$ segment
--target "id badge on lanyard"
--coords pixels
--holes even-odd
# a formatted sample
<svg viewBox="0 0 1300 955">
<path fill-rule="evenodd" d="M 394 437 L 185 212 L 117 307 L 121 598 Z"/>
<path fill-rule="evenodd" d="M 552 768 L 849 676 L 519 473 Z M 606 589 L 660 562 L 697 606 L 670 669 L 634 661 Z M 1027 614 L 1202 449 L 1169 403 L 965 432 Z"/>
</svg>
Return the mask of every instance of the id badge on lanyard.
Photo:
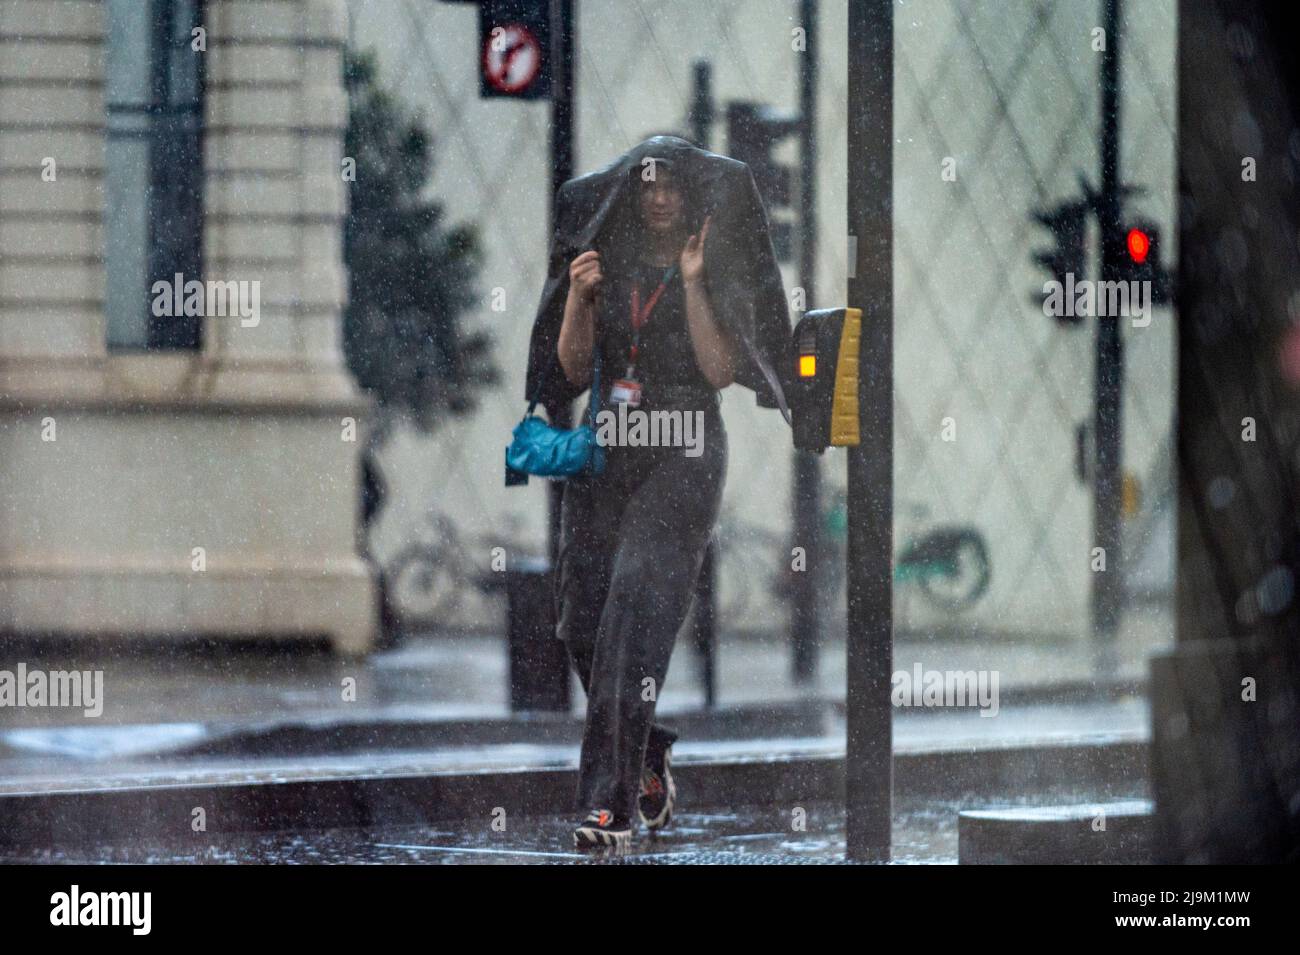
<svg viewBox="0 0 1300 955">
<path fill-rule="evenodd" d="M 629 361 L 624 378 L 615 380 L 611 389 L 611 400 L 616 403 L 624 403 L 631 407 L 639 406 L 642 395 L 642 388 L 634 373 L 638 354 L 640 329 L 648 320 L 653 310 L 664 292 L 676 269 L 676 264 L 667 269 L 656 288 L 642 308 L 639 285 L 634 285 L 631 295 L 631 305 L 630 312 L 632 332 L 632 340 L 629 353 Z"/>
<path fill-rule="evenodd" d="M 616 379 L 613 383 L 610 395 L 611 401 L 615 403 L 624 403 L 631 407 L 638 407 L 641 400 L 641 387 L 638 381 L 627 379 Z"/>
</svg>

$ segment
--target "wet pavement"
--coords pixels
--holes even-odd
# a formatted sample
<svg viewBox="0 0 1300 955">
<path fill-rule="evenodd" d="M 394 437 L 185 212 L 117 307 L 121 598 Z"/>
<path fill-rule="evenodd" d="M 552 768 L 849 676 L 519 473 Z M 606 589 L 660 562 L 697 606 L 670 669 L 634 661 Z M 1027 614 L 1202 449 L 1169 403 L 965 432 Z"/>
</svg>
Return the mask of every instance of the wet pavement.
<svg viewBox="0 0 1300 955">
<path fill-rule="evenodd" d="M 572 848 L 571 831 L 575 820 L 558 817 L 526 818 L 510 821 L 507 832 L 493 832 L 489 824 L 429 827 L 395 827 L 369 831 L 338 829 L 231 838 L 190 846 L 166 845 L 100 846 L 68 853 L 37 850 L 26 854 L 0 855 L 0 862 L 123 863 L 426 864 L 586 864 L 594 862 L 635 863 L 801 863 L 842 861 L 843 825 L 830 808 L 815 808 L 809 818 L 810 833 L 780 831 L 774 812 L 684 813 L 665 834 L 653 836 L 640 835 L 630 853 L 620 857 L 578 852 Z"/>
<path fill-rule="evenodd" d="M 0 856 L 0 862 L 125 864 L 129 863 L 404 864 L 831 864 L 844 862 L 843 810 L 833 806 L 807 806 L 806 831 L 793 830 L 792 813 L 758 809 L 736 812 L 682 813 L 663 834 L 639 834 L 631 850 L 623 856 L 584 853 L 571 849 L 572 818 L 562 817 L 525 818 L 508 822 L 507 832 L 493 832 L 490 823 L 432 827 L 396 827 L 370 831 L 337 829 L 230 838 L 210 843 L 197 836 L 195 845 L 100 846 L 72 852 L 35 851 Z M 956 861 L 956 807 L 901 813 L 895 825 L 896 862 L 952 863 Z"/>
<path fill-rule="evenodd" d="M 215 838 L 200 833 L 182 843 L 91 846 L 73 851 L 0 849 L 0 863 L 107 864 L 238 864 L 601 864 L 843 864 L 845 860 L 844 807 L 831 803 L 814 803 L 807 806 L 755 807 L 709 812 L 680 812 L 667 830 L 656 834 L 638 833 L 631 850 L 624 856 L 596 855 L 572 850 L 571 833 L 575 818 L 557 815 L 507 819 L 505 831 L 496 831 L 490 818 L 425 826 L 397 826 L 372 829 L 329 829 Z M 894 864 L 955 864 L 958 860 L 958 813 L 964 809 L 1036 806 L 1091 801 L 1097 793 L 1063 785 L 1046 791 L 979 799 L 896 799 L 893 832 Z"/>
<path fill-rule="evenodd" d="M 573 711 L 524 724 L 510 714 L 506 692 L 506 646 L 499 635 L 440 634 L 413 638 L 394 650 L 351 661 L 296 646 L 273 648 L 216 644 L 205 648 L 81 643 L 6 648 L 33 667 L 104 669 L 104 713 L 96 720 L 59 708 L 0 708 L 0 790 L 46 789 L 64 785 L 116 785 L 121 780 L 241 777 L 249 773 L 355 773 L 362 765 L 377 772 L 436 772 L 499 767 L 574 767 L 581 730 L 582 692 L 575 687 Z M 929 640 L 898 644 L 896 669 L 917 661 L 927 668 L 999 668 L 1003 701 L 995 719 L 972 708 L 897 708 L 893 736 L 898 753 L 942 747 L 977 747 L 1026 740 L 1070 739 L 1097 733 L 1145 738 L 1148 719 L 1145 701 L 1131 692 L 1142 674 L 1154 623 L 1145 631 L 1130 630 L 1121 642 L 1122 676 L 1131 681 L 1128 693 L 1074 699 L 1044 681 L 1074 679 L 1087 697 L 1091 655 L 1087 643 Z M 718 758 L 720 740 L 726 755 L 770 752 L 774 742 L 790 751 L 844 752 L 843 643 L 827 645 L 818 678 L 811 686 L 795 685 L 788 676 L 788 648 L 783 641 L 731 637 L 720 646 L 720 711 L 704 712 L 694 677 L 695 655 L 679 646 L 658 708 L 665 722 L 684 730 L 678 758 Z M 355 680 L 355 696 L 346 698 L 340 688 Z"/>
<path fill-rule="evenodd" d="M 509 717 L 506 644 L 502 634 L 463 633 L 416 636 L 394 649 L 351 661 L 300 645 L 102 643 L 94 640 L 5 646 L 5 666 L 24 660 L 31 668 L 104 670 L 104 713 L 95 720 L 58 708 L 0 708 L 0 730 L 68 725 L 161 724 L 196 727 L 214 721 L 256 722 L 333 714 L 350 718 L 481 719 Z M 916 662 L 929 669 L 997 670 L 1003 693 L 1070 683 L 1087 685 L 1094 677 L 1093 645 L 1083 639 L 972 634 L 962 638 L 900 639 L 895 648 L 894 669 L 909 670 Z M 797 683 L 790 677 L 790 651 L 784 638 L 724 637 L 718 650 L 718 702 L 723 705 L 772 703 L 809 699 L 842 700 L 846 683 L 844 641 L 828 641 L 812 684 Z M 1119 679 L 1144 680 L 1149 653 L 1169 643 L 1168 619 L 1156 613 L 1128 615 L 1118 640 Z M 658 703 L 664 714 L 697 710 L 704 700 L 696 677 L 696 656 L 680 642 Z M 345 700 L 342 688 L 345 679 L 355 682 L 355 697 Z M 583 696 L 575 681 L 572 697 L 579 710 Z"/>
<path fill-rule="evenodd" d="M 451 744 L 433 748 L 393 749 L 380 740 L 359 751 L 273 755 L 233 753 L 191 756 L 169 752 L 167 725 L 154 727 L 84 728 L 11 731 L 0 735 L 0 792 L 29 791 L 83 785 L 103 786 L 148 784 L 162 778 L 171 783 L 189 780 L 222 781 L 277 774 L 322 777 L 360 772 L 420 774 L 520 768 L 576 768 L 578 739 L 547 743 Z M 1069 705 L 1043 704 L 1003 708 L 995 718 L 985 718 L 970 710 L 896 710 L 894 722 L 894 750 L 900 754 L 1024 743 L 1047 744 L 1084 739 L 1145 739 L 1148 731 L 1148 709 L 1145 699 L 1133 697 L 1112 701 Z M 675 759 L 684 762 L 757 758 L 776 753 L 831 756 L 844 754 L 843 717 L 830 717 L 822 736 L 703 740 L 684 737 L 674 748 Z M 181 742 L 191 739 L 192 728 L 184 725 L 170 727 Z"/>
<path fill-rule="evenodd" d="M 537 771 L 550 778 L 576 769 L 583 694 L 575 688 L 573 712 L 529 721 L 511 717 L 506 696 L 506 648 L 500 636 L 428 636 L 358 661 L 292 648 L 274 649 L 220 646 L 203 649 L 67 646 L 14 657 L 45 668 L 105 669 L 104 717 L 93 721 L 53 708 L 0 710 L 0 795 L 152 787 L 156 790 L 320 780 L 376 779 L 345 792 L 425 793 L 423 780 L 496 775 Z M 34 848 L 0 848 L 0 862 L 201 863 L 592 864 L 799 864 L 844 862 L 844 809 L 831 802 L 834 787 L 794 784 L 808 798 L 806 827 L 793 826 L 794 806 L 733 809 L 750 791 L 761 800 L 776 776 L 724 770 L 718 779 L 749 779 L 741 795 L 681 813 L 668 833 L 640 839 L 630 855 L 594 858 L 572 851 L 570 815 L 514 816 L 503 833 L 486 820 L 410 824 L 428 814 L 390 816 L 394 823 L 370 829 L 318 828 L 386 817 L 363 813 L 323 816 L 311 799 L 295 810 L 305 825 L 290 832 L 188 835 L 179 824 L 170 836 L 144 812 L 140 826 L 85 823 L 87 839 L 63 839 L 64 849 Z M 1143 775 L 1122 761 L 1094 776 L 1091 756 L 1070 757 L 1083 774 L 1039 773 L 1041 785 L 1108 786 L 1107 791 L 1032 792 L 949 799 L 960 788 L 951 758 L 929 759 L 930 753 L 959 754 L 966 771 L 978 764 L 995 781 L 1015 776 L 991 750 L 1081 741 L 1085 747 L 1146 739 L 1149 716 L 1140 688 L 1149 638 L 1124 642 L 1119 684 L 1091 684 L 1091 649 L 1087 644 L 918 642 L 898 645 L 895 668 L 1000 670 L 1003 698 L 995 718 L 971 708 L 896 708 L 894 715 L 894 751 L 914 768 L 896 779 L 925 775 L 929 795 L 897 787 L 894 844 L 898 863 L 956 863 L 959 811 L 1145 795 Z M 721 711 L 702 711 L 691 652 L 679 648 L 659 705 L 666 723 L 692 725 L 674 751 L 680 766 L 731 766 L 804 758 L 824 768 L 844 754 L 843 643 L 828 645 L 817 682 L 798 686 L 788 678 L 788 648 L 780 641 L 729 641 L 720 648 Z M 345 700 L 339 688 L 354 679 L 356 700 Z M 540 812 L 563 806 L 563 800 L 530 803 Z M 1033 770 L 1033 759 L 1004 763 Z"/>
</svg>

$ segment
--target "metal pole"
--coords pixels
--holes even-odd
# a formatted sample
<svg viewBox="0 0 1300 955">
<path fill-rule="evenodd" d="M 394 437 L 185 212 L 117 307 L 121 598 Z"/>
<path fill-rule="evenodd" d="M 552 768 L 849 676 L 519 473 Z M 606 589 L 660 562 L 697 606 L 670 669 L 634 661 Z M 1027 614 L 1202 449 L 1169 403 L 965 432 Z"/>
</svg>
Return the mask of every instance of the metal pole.
<svg viewBox="0 0 1300 955">
<path fill-rule="evenodd" d="M 853 0 L 848 9 L 848 152 L 847 211 L 851 265 L 846 304 L 863 310 L 859 397 L 862 420 L 862 443 L 848 454 L 848 555 L 846 819 L 847 856 L 852 860 L 884 862 L 890 859 L 892 803 L 892 713 L 890 696 L 892 663 L 893 412 L 892 187 L 893 133 L 893 0 Z"/>
<path fill-rule="evenodd" d="M 822 642 L 821 586 L 828 557 L 824 552 L 820 459 L 814 453 L 795 449 L 792 457 L 791 522 L 793 544 L 804 548 L 806 563 L 804 572 L 792 574 L 789 598 L 793 679 L 797 683 L 811 683 L 815 677 L 819 649 Z M 800 138 L 799 285 L 803 291 L 805 308 L 814 308 L 817 228 L 815 183 L 816 175 L 816 104 L 818 57 L 817 0 L 798 0 L 798 24 L 805 30 L 805 47 L 801 55 L 799 76 Z"/>
<path fill-rule="evenodd" d="M 574 159 L 574 78 L 576 71 L 575 0 L 550 0 L 551 50 L 551 139 L 550 143 L 551 191 L 549 208 L 550 234 L 554 233 L 557 216 L 557 199 L 560 186 L 573 177 Z M 548 497 L 548 551 L 552 568 L 557 564 L 563 490 L 563 482 L 549 482 Z M 557 427 L 566 428 L 572 424 L 572 409 L 567 405 L 549 410 Z"/>
<path fill-rule="evenodd" d="M 716 706 L 717 610 L 716 576 L 717 572 L 717 545 L 716 536 L 707 549 L 696 585 L 694 619 L 694 644 L 697 655 L 698 673 L 706 708 L 711 709 Z M 714 116 L 710 62 L 698 60 L 693 67 L 693 96 L 688 121 L 693 142 L 701 148 L 710 149 L 712 124 Z"/>
<path fill-rule="evenodd" d="M 1121 610 L 1122 562 L 1120 525 L 1122 496 L 1122 404 L 1123 348 L 1118 315 L 1099 316 L 1096 344 L 1095 417 L 1096 464 L 1094 498 L 1094 547 L 1104 548 L 1105 570 L 1093 574 L 1092 621 L 1098 671 L 1105 673 L 1115 668 L 1115 642 Z M 1101 186 L 1098 215 L 1101 235 L 1101 269 L 1103 282 L 1120 279 L 1121 257 L 1126 254 L 1121 228 L 1121 207 L 1119 157 L 1120 108 L 1120 33 L 1119 28 L 1120 0 L 1102 0 L 1102 19 L 1106 43 L 1101 62 Z"/>
<path fill-rule="evenodd" d="M 551 197 L 550 210 L 552 226 L 556 216 L 556 200 L 560 186 L 573 177 L 574 97 L 573 79 L 576 72 L 575 0 L 550 0 L 552 61 L 551 66 L 552 91 L 551 98 Z"/>
</svg>

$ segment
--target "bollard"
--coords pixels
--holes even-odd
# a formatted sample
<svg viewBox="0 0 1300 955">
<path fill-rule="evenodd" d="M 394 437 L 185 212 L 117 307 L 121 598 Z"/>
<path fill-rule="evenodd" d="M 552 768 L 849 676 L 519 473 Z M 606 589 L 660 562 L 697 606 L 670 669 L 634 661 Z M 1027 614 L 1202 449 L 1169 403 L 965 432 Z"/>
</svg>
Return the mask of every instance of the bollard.
<svg viewBox="0 0 1300 955">
<path fill-rule="evenodd" d="M 694 609 L 692 614 L 694 645 L 697 654 L 699 679 L 703 693 L 705 709 L 716 708 L 716 670 L 717 648 L 716 621 L 716 535 L 710 542 L 701 567 L 694 598 Z"/>
<path fill-rule="evenodd" d="M 507 627 L 510 703 L 512 712 L 530 711 L 569 712 L 571 700 L 570 667 L 566 647 L 556 638 L 551 566 L 544 558 L 524 558 L 512 561 L 510 568 L 497 576 L 507 595 Z"/>
</svg>

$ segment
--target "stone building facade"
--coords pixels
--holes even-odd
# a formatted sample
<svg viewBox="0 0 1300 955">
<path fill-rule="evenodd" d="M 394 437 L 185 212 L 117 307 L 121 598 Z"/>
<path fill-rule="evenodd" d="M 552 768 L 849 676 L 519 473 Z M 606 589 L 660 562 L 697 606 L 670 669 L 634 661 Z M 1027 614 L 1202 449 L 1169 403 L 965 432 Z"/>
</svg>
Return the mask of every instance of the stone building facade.
<svg viewBox="0 0 1300 955">
<path fill-rule="evenodd" d="M 0 634 L 144 637 L 326 637 L 341 652 L 363 652 L 374 638 L 373 575 L 358 554 L 359 450 L 368 407 L 342 362 L 340 316 L 346 293 L 341 222 L 347 203 L 340 166 L 347 111 L 340 66 L 347 25 L 342 0 L 3 0 L 0 4 Z M 256 315 L 204 295 L 203 316 L 159 316 L 155 292 L 179 273 L 189 282 L 236 283 L 256 291 Z"/>
</svg>

